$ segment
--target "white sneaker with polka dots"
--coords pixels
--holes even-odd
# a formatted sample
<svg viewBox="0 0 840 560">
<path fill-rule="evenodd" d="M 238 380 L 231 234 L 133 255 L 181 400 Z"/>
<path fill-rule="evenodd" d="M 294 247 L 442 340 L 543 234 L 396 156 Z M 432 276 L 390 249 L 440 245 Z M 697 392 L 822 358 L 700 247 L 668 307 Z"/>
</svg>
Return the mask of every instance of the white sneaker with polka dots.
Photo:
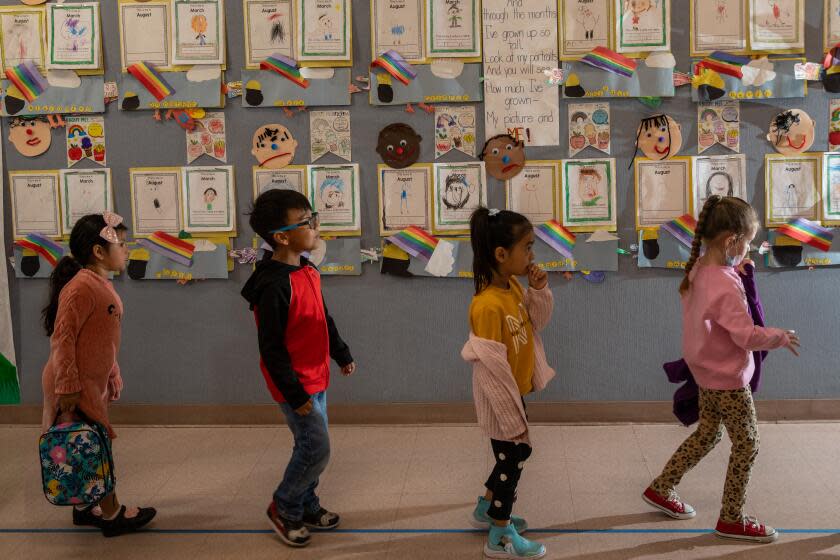
<svg viewBox="0 0 840 560">
<path fill-rule="evenodd" d="M 477 504 L 470 518 L 470 522 L 471 526 L 477 529 L 489 529 L 492 521 L 488 514 L 490 502 L 481 495 L 478 499 Z M 526 520 L 515 515 L 511 515 L 510 522 L 516 529 L 517 533 L 522 534 L 529 528 Z"/>
</svg>

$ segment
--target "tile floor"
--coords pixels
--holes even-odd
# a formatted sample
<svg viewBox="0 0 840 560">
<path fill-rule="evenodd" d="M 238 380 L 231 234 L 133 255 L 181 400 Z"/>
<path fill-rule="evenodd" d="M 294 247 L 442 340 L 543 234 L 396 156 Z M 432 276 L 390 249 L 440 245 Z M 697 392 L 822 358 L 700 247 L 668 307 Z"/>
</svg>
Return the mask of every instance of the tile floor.
<svg viewBox="0 0 840 560">
<path fill-rule="evenodd" d="M 92 558 L 98 551 L 117 559 L 304 559 L 482 559 L 483 535 L 469 532 L 467 518 L 490 468 L 490 449 L 476 426 L 404 427 L 332 427 L 333 459 L 322 479 L 321 494 L 324 505 L 343 514 L 342 532 L 315 535 L 311 547 L 296 552 L 283 546 L 268 530 L 264 511 L 290 452 L 291 440 L 285 427 L 123 427 L 115 444 L 119 494 L 125 503 L 156 506 L 160 513 L 150 532 L 106 540 L 96 533 L 73 530 L 69 510 L 48 505 L 41 493 L 35 443 L 39 434 L 36 427 L 0 426 L 0 559 Z M 695 520 L 675 522 L 649 510 L 638 496 L 690 430 L 666 425 L 533 426 L 534 453 L 524 472 L 517 509 L 538 531 L 530 534 L 546 544 L 549 558 L 614 560 L 632 558 L 740 558 L 758 560 L 840 557 L 840 424 L 762 424 L 762 446 L 748 500 L 749 512 L 786 531 L 770 546 L 733 545 L 704 532 L 715 525 L 729 444 L 725 440 L 683 483 L 679 491 L 700 512 Z"/>
</svg>

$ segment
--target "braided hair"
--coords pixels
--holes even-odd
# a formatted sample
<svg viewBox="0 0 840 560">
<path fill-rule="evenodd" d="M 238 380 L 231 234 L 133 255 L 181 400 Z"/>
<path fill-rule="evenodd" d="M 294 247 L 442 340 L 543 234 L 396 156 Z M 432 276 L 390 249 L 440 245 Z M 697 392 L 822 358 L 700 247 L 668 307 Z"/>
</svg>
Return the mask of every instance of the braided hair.
<svg viewBox="0 0 840 560">
<path fill-rule="evenodd" d="M 704 240 L 709 241 L 724 233 L 729 233 L 739 236 L 747 235 L 755 230 L 758 226 L 758 219 L 754 209 L 745 201 L 736 197 L 722 197 L 714 194 L 707 199 L 699 215 L 692 245 L 690 257 L 686 265 L 684 277 L 679 289 L 681 294 L 686 294 L 691 287 L 690 274 L 700 256 L 701 248 Z"/>
</svg>

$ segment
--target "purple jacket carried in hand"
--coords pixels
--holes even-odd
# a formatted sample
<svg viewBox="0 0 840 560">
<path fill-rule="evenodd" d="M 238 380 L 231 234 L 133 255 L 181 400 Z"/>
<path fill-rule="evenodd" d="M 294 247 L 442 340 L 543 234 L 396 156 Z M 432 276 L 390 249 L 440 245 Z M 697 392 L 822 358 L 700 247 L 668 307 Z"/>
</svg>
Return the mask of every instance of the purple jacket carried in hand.
<svg viewBox="0 0 840 560">
<path fill-rule="evenodd" d="M 671 383 L 684 383 L 675 393 L 673 399 L 673 414 L 687 427 L 699 420 L 699 389 L 687 364 L 684 359 L 662 365 Z M 750 313 L 755 325 L 765 327 L 764 313 L 755 282 L 754 274 L 755 270 L 753 265 L 747 263 L 744 267 L 745 274 L 739 274 L 743 284 Z M 753 353 L 755 366 L 754 374 L 750 382 L 750 386 L 753 393 L 757 392 L 760 384 L 761 366 L 763 360 L 767 355 L 767 351 L 757 351 Z"/>
</svg>

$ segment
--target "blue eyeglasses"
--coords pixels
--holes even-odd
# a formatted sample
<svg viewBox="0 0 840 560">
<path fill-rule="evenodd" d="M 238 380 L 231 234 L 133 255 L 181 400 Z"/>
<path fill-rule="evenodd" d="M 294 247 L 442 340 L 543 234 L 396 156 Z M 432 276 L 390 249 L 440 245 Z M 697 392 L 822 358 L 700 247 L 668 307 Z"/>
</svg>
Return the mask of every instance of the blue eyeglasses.
<svg viewBox="0 0 840 560">
<path fill-rule="evenodd" d="M 301 222 L 295 224 L 291 224 L 275 230 L 268 232 L 272 234 L 290 231 L 302 227 L 307 226 L 311 229 L 317 229 L 320 221 L 318 212 L 313 212 L 309 218 Z"/>
</svg>

